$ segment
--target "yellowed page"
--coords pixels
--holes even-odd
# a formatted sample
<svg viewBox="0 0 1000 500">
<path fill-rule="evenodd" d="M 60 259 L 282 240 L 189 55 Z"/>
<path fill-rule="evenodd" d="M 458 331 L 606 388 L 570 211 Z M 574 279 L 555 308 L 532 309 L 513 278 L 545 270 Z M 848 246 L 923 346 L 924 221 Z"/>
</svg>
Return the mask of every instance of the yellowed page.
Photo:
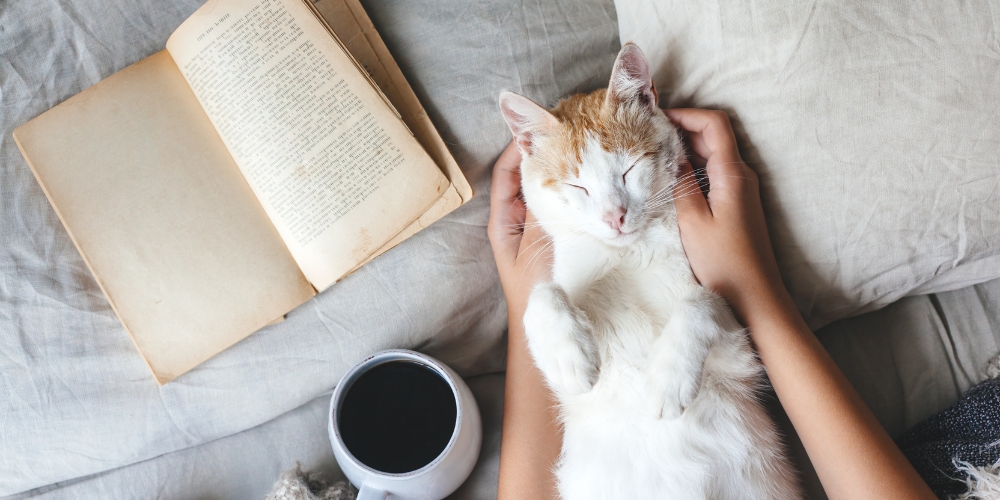
<svg viewBox="0 0 1000 500">
<path fill-rule="evenodd" d="M 430 225 L 449 213 L 462 204 L 461 196 L 458 193 L 454 185 L 449 186 L 444 195 L 440 198 L 417 219 L 377 250 L 364 261 L 355 266 L 348 274 L 352 273 L 378 256 L 399 244 L 403 241 Z"/>
<path fill-rule="evenodd" d="M 358 0 L 318 0 L 311 4 L 344 44 L 354 58 L 366 71 L 400 113 L 401 117 L 420 143 L 452 183 L 444 195 L 440 198 L 416 220 L 362 262 L 358 264 L 352 272 L 462 205 L 473 197 L 473 190 L 386 47 Z"/>
<path fill-rule="evenodd" d="M 309 8 L 299 0 L 210 0 L 175 31 L 166 45 L 306 277 L 319 290 L 326 288 L 367 258 L 424 213 L 448 189 L 448 180 Z"/>
<path fill-rule="evenodd" d="M 354 57 L 367 71 L 373 80 L 399 112 L 403 120 L 414 133 L 417 139 L 454 186 L 461 203 L 469 201 L 474 195 L 473 190 L 419 101 L 358 0 L 316 0 L 312 4 Z M 456 205 L 443 212 L 436 210 L 442 216 L 454 209 Z"/>
<path fill-rule="evenodd" d="M 163 51 L 129 67 L 18 128 L 13 135 L 49 199 L 118 316 L 160 384 L 173 379 L 301 304 L 314 294 L 169 55 Z"/>
</svg>

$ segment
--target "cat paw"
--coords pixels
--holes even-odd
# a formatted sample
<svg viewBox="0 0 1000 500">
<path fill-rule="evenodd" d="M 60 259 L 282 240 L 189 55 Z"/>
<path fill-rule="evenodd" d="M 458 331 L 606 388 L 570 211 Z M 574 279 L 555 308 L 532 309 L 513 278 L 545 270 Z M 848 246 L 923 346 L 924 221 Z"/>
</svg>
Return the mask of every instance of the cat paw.
<svg viewBox="0 0 1000 500">
<path fill-rule="evenodd" d="M 568 395 L 575 395 L 587 392 L 593 388 L 597 378 L 597 373 L 595 356 L 586 352 L 579 346 L 567 341 L 555 343 L 551 347 L 551 351 L 546 362 L 549 366 L 546 371 L 558 373 L 558 375 L 548 377 L 557 392 Z"/>
<path fill-rule="evenodd" d="M 589 391 L 595 383 L 598 375 L 599 357 L 592 338 L 590 324 L 580 311 L 573 307 L 562 288 L 552 283 L 540 284 L 532 293 L 524 317 L 525 330 L 530 350 L 536 364 L 555 392 L 568 395 L 576 395 Z"/>
<path fill-rule="evenodd" d="M 648 413 L 655 419 L 673 419 L 681 416 L 684 412 L 694 401 L 697 395 L 700 384 L 700 377 L 685 373 L 680 370 L 658 369 L 649 375 L 648 381 L 650 389 L 648 408 Z"/>
</svg>

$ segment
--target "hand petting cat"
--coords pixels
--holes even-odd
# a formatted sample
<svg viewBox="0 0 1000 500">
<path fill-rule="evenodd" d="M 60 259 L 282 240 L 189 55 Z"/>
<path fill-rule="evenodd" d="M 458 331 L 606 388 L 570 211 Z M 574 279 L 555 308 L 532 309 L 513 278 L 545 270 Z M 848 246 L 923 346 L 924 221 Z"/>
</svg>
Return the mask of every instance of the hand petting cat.
<svg viewBox="0 0 1000 500">
<path fill-rule="evenodd" d="M 520 194 L 521 184 L 520 170 L 521 154 L 513 142 L 503 152 L 494 166 L 490 196 L 491 207 L 488 234 L 494 254 L 501 282 L 509 307 L 523 311 L 534 285 L 539 282 L 551 279 L 551 249 L 544 231 L 528 211 Z"/>
<path fill-rule="evenodd" d="M 781 279 L 770 242 L 760 198 L 757 175 L 741 158 L 728 115 L 722 111 L 677 108 L 664 110 L 670 119 L 687 133 L 689 161 L 707 174 L 711 189 L 706 199 L 697 189 L 674 194 L 682 243 L 694 274 L 702 285 L 724 297 L 744 325 L 758 311 L 763 300 L 791 303 Z M 686 165 L 680 177 L 691 174 L 691 165 Z"/>
<path fill-rule="evenodd" d="M 608 498 L 743 498 L 785 500 L 802 499 L 794 471 L 776 429 L 757 395 L 764 385 L 764 368 L 752 350 L 745 331 L 721 296 L 698 284 L 683 247 L 673 199 L 700 192 L 695 175 L 679 172 L 688 162 L 680 130 L 660 109 L 646 58 L 635 44 L 626 43 L 617 56 L 607 88 L 565 97 L 550 109 L 513 92 L 501 92 L 498 103 L 520 156 L 519 166 L 514 151 L 507 151 L 494 168 L 493 212 L 489 230 L 508 304 L 509 334 L 507 396 L 519 401 L 524 387 L 538 388 L 537 381 L 517 374 L 530 360 L 552 393 L 560 426 L 562 447 L 554 467 L 537 464 L 554 473 L 559 496 L 565 500 L 600 500 Z M 505 407 L 504 447 L 510 449 L 512 424 L 521 416 Z M 731 130 L 702 128 L 694 139 L 710 148 L 715 135 Z M 734 147 L 706 157 L 713 163 L 738 160 Z M 509 478 L 513 456 L 501 452 L 501 474 Z M 538 445 L 513 439 L 520 451 Z"/>
<path fill-rule="evenodd" d="M 727 114 L 719 111 L 691 109 L 668 109 L 665 114 L 686 133 L 689 161 L 706 174 L 711 187 L 707 197 L 687 183 L 679 183 L 674 195 L 680 237 L 694 275 L 703 286 L 723 296 L 749 331 L 779 398 L 806 449 L 829 498 L 935 498 L 800 318 L 778 272 L 762 211 L 757 174 L 742 161 Z M 513 142 L 497 161 L 493 172 L 489 234 L 511 318 L 499 499 L 549 499 L 557 496 L 553 471 L 561 448 L 562 430 L 556 421 L 554 401 L 529 355 L 521 321 L 534 285 L 552 279 L 552 251 L 547 236 L 527 210 L 521 194 L 520 153 Z M 692 165 L 682 165 L 680 179 L 692 175 Z"/>
<path fill-rule="evenodd" d="M 522 318 L 534 284 L 551 279 L 551 252 L 544 232 L 528 212 L 520 195 L 521 183 L 520 173 L 521 153 L 512 141 L 494 165 L 490 195 L 491 206 L 488 233 L 506 299 L 509 318 L 506 385 L 504 398 L 503 445 L 501 449 L 501 460 L 505 465 L 498 483 L 498 499 L 545 500 L 557 498 L 555 479 L 551 473 L 562 445 L 562 432 L 557 420 L 554 399 L 531 358 L 524 335 Z"/>
<path fill-rule="evenodd" d="M 757 175 L 741 159 L 728 116 L 722 111 L 677 108 L 665 110 L 672 121 L 687 132 L 689 158 L 693 165 L 707 173 L 712 189 L 707 199 L 685 183 L 678 183 L 675 201 L 682 241 L 693 271 L 701 284 L 721 295 L 730 303 L 739 319 L 744 322 L 753 312 L 753 299 L 767 292 L 769 300 L 782 294 L 784 289 L 771 247 L 760 201 Z M 522 310 L 535 284 L 550 278 L 552 253 L 546 235 L 528 211 L 520 194 L 521 185 L 520 170 L 521 155 L 513 141 L 504 151 L 495 164 L 492 178 L 489 235 L 505 296 Z M 685 165 L 679 177 L 691 176 L 692 165 Z"/>
</svg>

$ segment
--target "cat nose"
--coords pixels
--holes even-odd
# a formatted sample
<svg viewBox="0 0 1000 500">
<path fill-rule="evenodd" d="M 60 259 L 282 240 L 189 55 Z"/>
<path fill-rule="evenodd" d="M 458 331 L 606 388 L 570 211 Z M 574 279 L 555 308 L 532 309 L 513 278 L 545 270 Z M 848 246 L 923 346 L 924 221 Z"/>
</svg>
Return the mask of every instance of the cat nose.
<svg viewBox="0 0 1000 500">
<path fill-rule="evenodd" d="M 623 207 L 619 207 L 611 211 L 605 213 L 603 219 L 611 228 L 620 232 L 624 224 L 626 211 Z"/>
</svg>

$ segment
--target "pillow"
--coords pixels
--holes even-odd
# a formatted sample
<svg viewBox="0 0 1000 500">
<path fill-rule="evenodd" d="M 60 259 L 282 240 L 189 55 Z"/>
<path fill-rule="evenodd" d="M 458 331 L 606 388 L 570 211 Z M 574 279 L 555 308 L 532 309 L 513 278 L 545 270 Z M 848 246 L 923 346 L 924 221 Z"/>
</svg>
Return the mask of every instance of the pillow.
<svg viewBox="0 0 1000 500">
<path fill-rule="evenodd" d="M 617 0 L 621 42 L 635 41 L 648 56 L 663 105 L 722 109 L 730 113 L 744 159 L 759 174 L 765 212 L 782 275 L 796 303 L 813 328 L 889 304 L 903 296 L 956 289 L 1000 276 L 1000 44 L 997 37 L 1000 15 L 987 2 L 931 1 L 924 8 L 910 2 L 788 2 L 772 0 L 753 2 L 665 2 L 654 0 Z"/>
</svg>

